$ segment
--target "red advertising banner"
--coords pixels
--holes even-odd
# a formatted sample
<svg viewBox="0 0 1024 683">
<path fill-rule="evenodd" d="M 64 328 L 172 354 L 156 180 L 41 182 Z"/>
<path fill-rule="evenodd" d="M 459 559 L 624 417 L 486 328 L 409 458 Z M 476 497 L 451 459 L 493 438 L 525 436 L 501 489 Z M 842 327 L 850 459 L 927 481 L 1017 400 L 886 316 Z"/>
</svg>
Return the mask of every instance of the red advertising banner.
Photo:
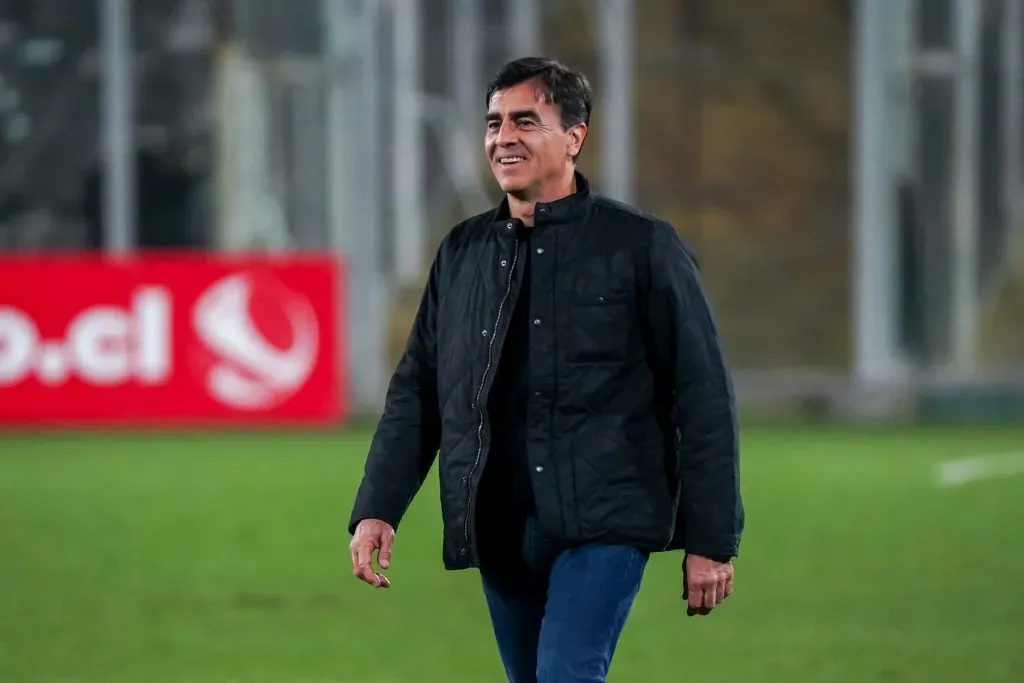
<svg viewBox="0 0 1024 683">
<path fill-rule="evenodd" d="M 348 410 L 347 356 L 339 325 L 345 318 L 341 296 L 344 272 L 333 257 L 314 255 L 182 255 L 166 256 L 0 256 L 0 425 L 180 426 L 330 424 L 342 419 Z"/>
</svg>

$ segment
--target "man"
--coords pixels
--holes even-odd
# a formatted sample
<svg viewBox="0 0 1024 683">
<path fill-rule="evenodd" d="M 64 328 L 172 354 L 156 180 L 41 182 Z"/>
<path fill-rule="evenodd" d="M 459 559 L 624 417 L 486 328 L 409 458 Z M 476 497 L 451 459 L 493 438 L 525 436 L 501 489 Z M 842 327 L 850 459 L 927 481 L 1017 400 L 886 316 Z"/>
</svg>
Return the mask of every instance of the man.
<svg viewBox="0 0 1024 683">
<path fill-rule="evenodd" d="M 511 683 L 602 683 L 651 552 L 685 548 L 684 591 L 691 613 L 706 614 L 732 592 L 733 566 L 745 520 L 739 485 L 737 423 L 730 381 L 694 260 L 671 225 L 594 193 L 575 166 L 588 132 L 592 97 L 586 77 L 552 60 L 528 57 L 506 64 L 487 89 L 485 149 L 497 182 L 506 195 L 500 207 L 456 225 L 439 247 L 405 351 L 388 389 L 384 413 L 373 440 L 350 522 L 352 562 L 357 578 L 384 588 L 397 526 L 439 452 L 446 569 L 479 568 L 500 655 Z"/>
</svg>

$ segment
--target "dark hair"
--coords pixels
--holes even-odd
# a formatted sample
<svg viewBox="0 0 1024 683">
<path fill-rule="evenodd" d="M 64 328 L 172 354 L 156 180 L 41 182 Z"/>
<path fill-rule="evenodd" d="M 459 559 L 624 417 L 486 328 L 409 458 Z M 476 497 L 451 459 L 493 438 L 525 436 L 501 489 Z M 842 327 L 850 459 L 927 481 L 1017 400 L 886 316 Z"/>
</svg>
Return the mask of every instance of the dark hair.
<svg viewBox="0 0 1024 683">
<path fill-rule="evenodd" d="M 488 106 L 494 93 L 530 81 L 536 81 L 545 95 L 546 101 L 558 109 L 563 130 L 581 124 L 589 124 L 592 108 L 592 91 L 588 79 L 582 72 L 572 69 L 556 60 L 542 57 L 524 57 L 507 63 L 497 72 L 488 85 L 486 99 Z"/>
</svg>

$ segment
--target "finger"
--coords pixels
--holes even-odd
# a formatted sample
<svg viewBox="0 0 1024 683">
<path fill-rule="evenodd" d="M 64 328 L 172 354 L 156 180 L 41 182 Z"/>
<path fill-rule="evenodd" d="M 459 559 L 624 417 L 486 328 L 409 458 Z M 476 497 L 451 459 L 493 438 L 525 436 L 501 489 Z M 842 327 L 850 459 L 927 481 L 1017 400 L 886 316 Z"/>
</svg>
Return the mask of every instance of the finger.
<svg viewBox="0 0 1024 683">
<path fill-rule="evenodd" d="M 381 541 L 381 545 L 378 551 L 378 563 L 381 568 L 385 569 L 389 568 L 391 559 L 391 553 L 394 539 L 388 535 L 386 535 Z"/>
<path fill-rule="evenodd" d="M 712 612 L 707 603 L 708 599 L 707 595 L 708 591 L 706 587 L 696 584 L 690 588 L 690 597 L 689 604 L 686 609 L 686 613 L 690 616 L 704 616 Z"/>
<path fill-rule="evenodd" d="M 702 607 L 708 610 L 710 610 L 715 607 L 718 602 L 717 593 L 717 581 L 716 581 L 705 586 L 702 597 Z"/>
<path fill-rule="evenodd" d="M 356 565 L 354 571 L 356 576 L 371 585 L 378 586 L 380 582 L 377 578 L 377 573 L 373 571 L 372 562 L 372 546 L 365 544 L 361 544 L 356 550 Z"/>
<path fill-rule="evenodd" d="M 717 604 L 720 604 L 729 594 L 727 590 L 728 582 L 728 576 L 726 572 L 721 572 L 719 575 L 716 588 L 716 596 Z"/>
<path fill-rule="evenodd" d="M 357 567 L 362 574 L 368 568 L 372 570 L 372 554 L 373 548 L 372 544 L 363 542 L 356 548 L 357 562 Z"/>
<path fill-rule="evenodd" d="M 373 582 L 367 570 L 369 568 L 366 564 L 361 564 L 360 555 L 358 548 L 353 548 L 351 552 L 351 556 L 353 575 L 357 578 L 365 582 L 373 584 Z"/>
<path fill-rule="evenodd" d="M 702 604 L 702 590 L 699 584 L 695 582 L 691 582 L 688 587 L 687 595 L 688 601 L 688 608 L 691 609 L 696 610 L 700 608 Z"/>
<path fill-rule="evenodd" d="M 377 578 L 377 574 L 370 569 L 366 568 L 361 568 L 355 572 L 355 576 L 360 580 L 374 587 L 378 587 L 379 581 Z"/>
<path fill-rule="evenodd" d="M 732 578 L 730 574 L 726 572 L 723 572 L 718 579 L 718 601 L 721 602 L 731 595 L 732 595 Z"/>
<path fill-rule="evenodd" d="M 379 587 L 380 581 L 377 573 L 373 571 L 371 567 L 365 566 L 358 569 L 356 573 L 357 578 L 375 587 Z"/>
</svg>

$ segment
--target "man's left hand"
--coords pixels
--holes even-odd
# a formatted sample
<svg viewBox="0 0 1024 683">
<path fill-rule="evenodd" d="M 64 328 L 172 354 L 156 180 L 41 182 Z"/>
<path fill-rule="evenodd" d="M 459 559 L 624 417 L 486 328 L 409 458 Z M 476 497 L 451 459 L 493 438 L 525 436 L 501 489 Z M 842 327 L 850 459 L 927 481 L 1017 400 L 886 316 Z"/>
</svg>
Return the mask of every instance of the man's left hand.
<svg viewBox="0 0 1024 683">
<path fill-rule="evenodd" d="M 719 604 L 733 592 L 733 565 L 731 561 L 722 562 L 699 555 L 687 554 L 684 559 L 683 574 L 683 598 L 688 601 L 687 616 L 708 615 L 713 608 Z"/>
</svg>

